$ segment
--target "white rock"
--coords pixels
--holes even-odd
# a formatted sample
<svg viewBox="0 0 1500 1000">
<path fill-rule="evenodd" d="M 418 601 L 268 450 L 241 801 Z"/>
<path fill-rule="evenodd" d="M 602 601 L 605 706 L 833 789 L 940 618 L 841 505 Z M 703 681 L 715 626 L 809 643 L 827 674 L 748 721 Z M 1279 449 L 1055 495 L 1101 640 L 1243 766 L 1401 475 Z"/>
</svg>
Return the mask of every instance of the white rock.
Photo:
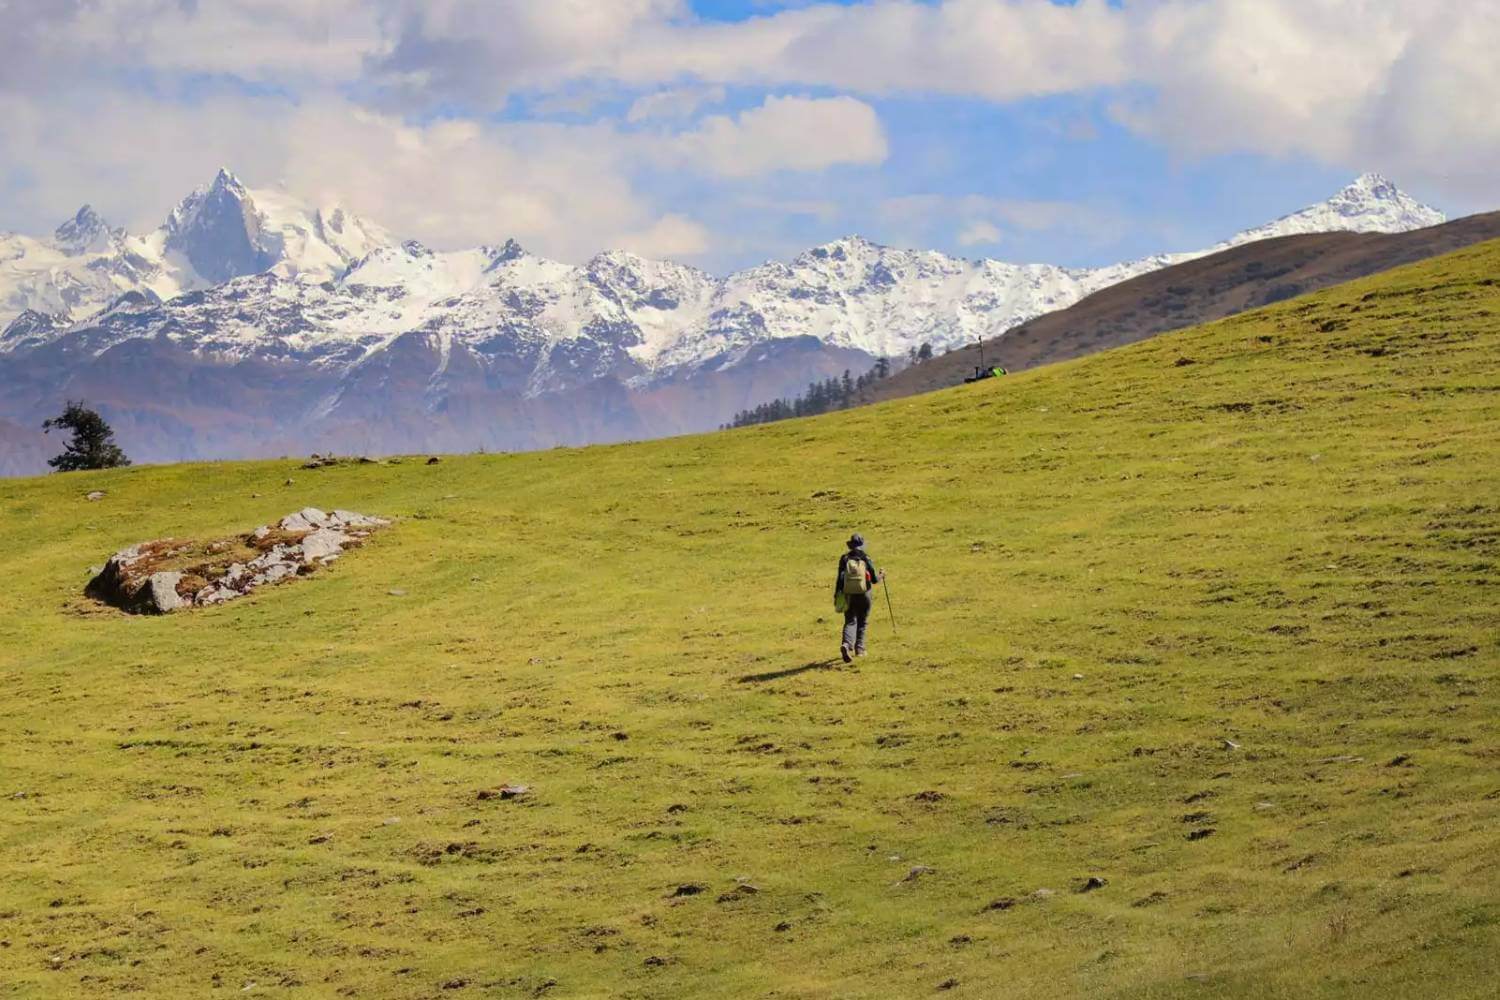
<svg viewBox="0 0 1500 1000">
<path fill-rule="evenodd" d="M 242 595 L 234 591 L 216 586 L 209 586 L 198 592 L 195 598 L 195 603 L 201 606 L 218 604 Z"/>
<path fill-rule="evenodd" d="M 264 582 L 269 583 L 274 583 L 293 575 L 295 571 L 294 567 L 288 563 L 282 562 L 277 562 L 269 566 L 264 573 Z"/>
<path fill-rule="evenodd" d="M 352 527 L 372 527 L 389 523 L 379 519 L 348 510 L 336 509 L 332 515 L 333 519 L 345 526 Z"/>
<path fill-rule="evenodd" d="M 303 559 L 305 563 L 336 558 L 341 552 L 344 545 L 348 543 L 348 537 L 339 531 L 328 528 L 320 528 L 303 538 L 301 544 Z"/>
<path fill-rule="evenodd" d="M 141 596 L 144 600 L 148 610 L 165 613 L 178 609 L 184 603 L 177 593 L 176 587 L 183 575 L 179 572 L 164 572 L 151 574 L 143 588 Z"/>
<path fill-rule="evenodd" d="M 284 563 L 300 561 L 300 546 L 293 545 L 278 544 L 247 564 L 250 570 L 264 570 L 272 566 Z"/>
</svg>

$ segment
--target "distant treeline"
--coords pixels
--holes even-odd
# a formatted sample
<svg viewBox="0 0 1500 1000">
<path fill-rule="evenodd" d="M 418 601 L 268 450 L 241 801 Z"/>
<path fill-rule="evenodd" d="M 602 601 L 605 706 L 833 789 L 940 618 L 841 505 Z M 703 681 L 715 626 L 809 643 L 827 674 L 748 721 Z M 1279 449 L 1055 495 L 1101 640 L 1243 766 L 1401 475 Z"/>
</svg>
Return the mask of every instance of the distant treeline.
<svg viewBox="0 0 1500 1000">
<path fill-rule="evenodd" d="M 737 413 L 730 423 L 723 425 L 723 430 L 818 414 L 850 407 L 866 401 L 866 389 L 891 376 L 892 364 L 889 358 L 882 357 L 866 372 L 856 377 L 847 368 L 841 376 L 809 383 L 807 390 L 798 397 L 777 399 Z M 933 353 L 930 344 L 925 343 L 918 348 L 911 348 L 908 360 L 911 365 L 931 359 Z"/>
</svg>

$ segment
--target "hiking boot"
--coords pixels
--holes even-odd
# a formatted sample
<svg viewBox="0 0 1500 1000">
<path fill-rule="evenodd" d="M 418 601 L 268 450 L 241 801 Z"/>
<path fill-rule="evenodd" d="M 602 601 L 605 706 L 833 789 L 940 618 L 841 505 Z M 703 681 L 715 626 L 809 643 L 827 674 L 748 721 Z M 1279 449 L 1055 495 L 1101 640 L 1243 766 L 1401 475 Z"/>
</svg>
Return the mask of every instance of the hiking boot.
<svg viewBox="0 0 1500 1000">
<path fill-rule="evenodd" d="M 848 663 L 852 661 L 852 654 L 851 647 L 846 644 L 841 644 L 840 651 L 842 658 L 845 663 Z"/>
</svg>

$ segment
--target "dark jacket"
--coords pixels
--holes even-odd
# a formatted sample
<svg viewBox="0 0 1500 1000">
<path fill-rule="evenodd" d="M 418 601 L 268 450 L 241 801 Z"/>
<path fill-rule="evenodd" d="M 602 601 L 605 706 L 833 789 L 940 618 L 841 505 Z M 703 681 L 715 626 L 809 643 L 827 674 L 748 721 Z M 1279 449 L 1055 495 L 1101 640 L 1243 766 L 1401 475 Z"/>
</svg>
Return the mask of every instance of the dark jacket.
<svg viewBox="0 0 1500 1000">
<path fill-rule="evenodd" d="M 834 592 L 836 596 L 843 591 L 843 579 L 847 562 L 851 558 L 856 558 L 864 561 L 867 567 L 867 578 L 872 586 L 880 581 L 880 576 L 873 561 L 863 549 L 854 549 L 848 551 L 841 556 L 839 560 Z"/>
</svg>

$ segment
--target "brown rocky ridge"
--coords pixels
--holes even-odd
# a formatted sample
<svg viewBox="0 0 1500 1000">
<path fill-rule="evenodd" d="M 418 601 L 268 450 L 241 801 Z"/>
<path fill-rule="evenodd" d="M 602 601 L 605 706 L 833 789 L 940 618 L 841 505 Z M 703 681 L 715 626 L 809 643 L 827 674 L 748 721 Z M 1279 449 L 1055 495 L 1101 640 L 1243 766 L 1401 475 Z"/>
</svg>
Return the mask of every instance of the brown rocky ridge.
<svg viewBox="0 0 1500 1000">
<path fill-rule="evenodd" d="M 85 588 L 86 595 L 131 613 L 158 614 L 223 603 L 243 596 L 255 589 L 308 575 L 338 559 L 346 549 L 360 546 L 373 532 L 388 525 L 389 521 L 346 510 L 325 511 L 310 507 L 283 517 L 277 524 L 258 527 L 248 534 L 204 541 L 169 538 L 140 543 L 116 553 Z"/>
</svg>

